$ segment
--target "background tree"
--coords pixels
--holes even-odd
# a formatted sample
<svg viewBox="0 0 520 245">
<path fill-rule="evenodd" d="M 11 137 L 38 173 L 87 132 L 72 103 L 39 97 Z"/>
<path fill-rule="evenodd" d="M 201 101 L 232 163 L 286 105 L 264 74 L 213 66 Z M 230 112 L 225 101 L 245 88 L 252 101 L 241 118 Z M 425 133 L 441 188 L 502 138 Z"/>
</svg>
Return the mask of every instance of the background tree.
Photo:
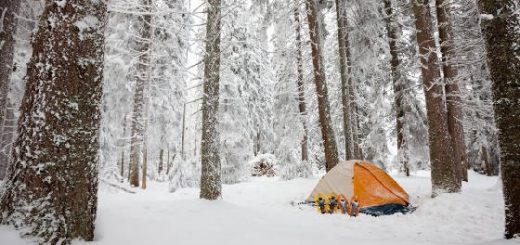
<svg viewBox="0 0 520 245">
<path fill-rule="evenodd" d="M 423 82 L 423 86 L 426 99 L 426 104 L 429 132 L 429 139 L 431 170 L 433 197 L 444 192 L 459 192 L 461 186 L 458 180 L 453 157 L 453 149 L 450 135 L 449 133 L 445 97 L 443 90 L 443 81 L 441 77 L 436 50 L 436 46 L 433 34 L 431 13 L 429 7 L 429 1 L 424 0 L 413 1 L 413 9 L 416 20 L 417 36 L 417 40 L 422 68 Z"/>
<path fill-rule="evenodd" d="M 406 143 L 404 135 L 405 111 L 403 100 L 404 90 L 403 88 L 404 82 L 401 78 L 398 70 L 400 65 L 397 43 L 398 33 L 392 18 L 394 17 L 391 0 L 384 0 L 384 6 L 386 27 L 388 38 L 388 42 L 390 54 L 390 64 L 393 87 L 395 108 L 396 112 L 396 120 L 397 156 L 400 165 L 402 165 L 406 176 L 410 176 L 410 169 L 408 165 L 408 157 L 405 148 Z"/>
<path fill-rule="evenodd" d="M 15 42 L 14 37 L 16 30 L 16 17 L 20 4 L 20 0 L 5 0 L 0 3 L 0 61 L 0 124 L 4 124 L 8 113 L 8 109 L 11 107 L 8 103 L 8 93 L 11 74 L 14 70 L 13 63 Z M 2 133 L 0 137 L 0 181 L 4 178 L 7 167 L 8 159 L 8 153 L 4 150 L 9 144 L 3 140 L 3 131 L 4 127 L 2 127 Z"/>
<path fill-rule="evenodd" d="M 22 113 L 19 124 L 15 147 L 21 150 L 13 151 L 13 159 L 0 201 L 1 223 L 27 227 L 29 234 L 40 237 L 40 242 L 53 243 L 69 242 L 73 239 L 79 238 L 91 241 L 94 237 L 94 223 L 96 215 L 98 181 L 97 176 L 99 125 L 103 62 L 104 28 L 106 17 L 106 4 L 101 1 L 72 0 L 61 4 L 51 1 L 45 1 L 45 9 L 39 23 L 39 27 L 33 42 L 33 55 L 28 67 L 26 79 L 27 87 L 21 109 Z"/>
<path fill-rule="evenodd" d="M 451 137 L 455 162 L 455 167 L 457 171 L 457 175 L 458 179 L 467 181 L 467 167 L 467 157 L 464 133 L 463 122 L 462 104 L 461 93 L 459 87 L 459 79 L 456 61 L 456 48 L 451 15 L 452 11 L 449 1 L 437 0 L 436 5 L 437 22 L 439 33 L 439 38 L 441 54 L 443 77 L 446 84 L 445 87 L 448 118 L 448 129 Z"/>
<path fill-rule="evenodd" d="M 295 0 L 294 3 L 295 4 L 294 11 L 294 17 L 296 29 L 296 49 L 297 75 L 298 97 L 299 104 L 298 106 L 302 123 L 303 129 L 303 134 L 301 142 L 301 151 L 302 161 L 309 162 L 308 135 L 307 108 L 305 96 L 305 91 L 303 63 L 303 57 L 302 32 L 302 22 L 300 6 L 300 0 Z"/>
<path fill-rule="evenodd" d="M 321 131 L 325 155 L 325 162 L 326 170 L 328 171 L 334 167 L 339 161 L 337 146 L 334 131 L 331 124 L 330 111 L 330 106 L 328 100 L 328 90 L 326 82 L 325 70 L 323 61 L 321 40 L 320 36 L 322 35 L 318 19 L 318 10 L 315 0 L 306 0 L 306 4 L 311 45 L 313 65 L 314 69 L 314 77 L 316 88 L 316 94 L 318 102 L 318 108 Z"/>
<path fill-rule="evenodd" d="M 209 0 L 207 7 L 206 40 L 206 55 L 204 61 L 204 90 L 202 106 L 202 131 L 201 154 L 201 170 L 200 193 L 200 198 L 211 200 L 215 200 L 221 196 L 221 166 L 219 152 L 219 138 L 217 117 L 219 104 L 220 63 L 220 47 L 221 25 L 221 0 Z"/>
<path fill-rule="evenodd" d="M 349 93 L 351 79 L 350 68 L 351 66 L 348 36 L 347 30 L 346 1 L 342 0 L 335 0 L 336 7 L 337 29 L 338 43 L 339 47 L 338 49 L 341 84 L 341 92 L 343 115 L 343 131 L 345 142 L 345 159 L 354 159 L 354 145 L 352 132 L 351 113 L 351 103 Z"/>
<path fill-rule="evenodd" d="M 137 39 L 139 56 L 135 73 L 136 85 L 134 89 L 134 94 L 131 133 L 130 166 L 130 184 L 135 187 L 139 187 L 139 166 L 142 165 L 144 148 L 145 126 L 144 128 L 145 120 L 144 116 L 146 104 L 145 91 L 150 82 L 150 55 L 152 31 L 152 27 L 151 0 L 143 0 L 142 7 L 142 12 L 144 13 L 140 18 L 140 35 Z"/>
<path fill-rule="evenodd" d="M 496 1 L 480 0 L 479 4 L 482 18 L 482 30 L 486 41 L 487 53 L 493 85 L 493 97 L 496 123 L 499 131 L 498 140 L 500 147 L 500 158 L 506 216 L 505 229 L 505 237 L 509 239 L 520 236 L 520 133 L 518 129 L 520 118 L 520 80 L 518 76 L 520 72 L 520 62 L 519 58 L 520 52 L 518 48 L 520 37 L 518 30 L 520 24 L 519 7 L 517 1 L 505 0 Z"/>
</svg>

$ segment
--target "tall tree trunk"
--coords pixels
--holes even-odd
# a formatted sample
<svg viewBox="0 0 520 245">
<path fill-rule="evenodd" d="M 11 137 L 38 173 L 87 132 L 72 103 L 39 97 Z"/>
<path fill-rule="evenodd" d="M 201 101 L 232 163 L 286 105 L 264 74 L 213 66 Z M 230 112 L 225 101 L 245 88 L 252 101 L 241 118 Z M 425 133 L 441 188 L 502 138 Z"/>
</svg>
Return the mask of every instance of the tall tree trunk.
<svg viewBox="0 0 520 245">
<path fill-rule="evenodd" d="M 144 116 L 143 118 L 145 102 L 144 93 L 147 84 L 150 80 L 150 59 L 149 54 L 150 50 L 152 33 L 151 18 L 151 0 L 142 0 L 144 10 L 144 14 L 139 17 L 141 21 L 140 37 L 138 39 L 139 49 L 138 47 L 139 57 L 136 70 L 137 73 L 134 96 L 132 120 L 131 133 L 130 168 L 130 184 L 135 187 L 139 187 L 139 166 L 141 163 L 143 150 L 144 128 Z"/>
<path fill-rule="evenodd" d="M 121 151 L 121 155 L 120 164 L 121 162 L 120 169 L 120 174 L 123 180 L 124 178 L 124 169 L 125 149 L 124 151 L 126 143 L 125 136 L 126 138 L 127 121 L 127 117 L 125 116 L 123 120 L 123 136 L 121 142 L 122 142 Z"/>
<path fill-rule="evenodd" d="M 363 154 L 363 152 L 361 148 L 361 138 L 359 114 L 359 110 L 358 105 L 356 102 L 356 96 L 354 92 L 354 87 L 352 79 L 349 79 L 349 87 L 348 89 L 350 94 L 351 108 L 351 120 L 353 140 L 353 150 L 354 158 L 357 159 L 364 159 Z"/>
<path fill-rule="evenodd" d="M 143 159 L 142 176 L 142 186 L 141 184 L 142 189 L 146 189 L 147 187 L 147 149 L 145 144 L 143 151 Z"/>
<path fill-rule="evenodd" d="M 462 109 L 462 101 L 460 98 L 460 90 L 458 84 L 458 72 L 456 67 L 455 54 L 455 43 L 452 31 L 452 24 L 450 20 L 450 16 L 449 5 L 443 0 L 436 0 L 436 9 L 438 24 L 440 47 L 442 58 L 442 65 L 444 77 L 446 85 L 445 87 L 447 103 L 448 123 L 448 127 L 452 142 L 454 154 L 455 164 L 459 181 L 463 180 L 467 181 L 467 172 L 466 168 L 467 160 L 467 156 L 464 135 L 464 131 L 462 123 L 463 116 Z"/>
<path fill-rule="evenodd" d="M 404 111 L 405 106 L 403 102 L 404 85 L 399 73 L 398 69 L 400 65 L 399 55 L 396 42 L 397 40 L 397 31 L 393 24 L 392 18 L 393 12 L 391 0 L 384 0 L 385 16 L 386 27 L 391 58 L 390 63 L 394 94 L 394 99 L 396 114 L 396 130 L 397 138 L 398 160 L 407 177 L 410 173 L 409 170 L 406 145 L 404 136 L 405 110 Z"/>
<path fill-rule="evenodd" d="M 164 150 L 165 149 L 161 148 L 159 153 L 159 157 L 158 172 L 159 176 L 162 172 L 164 167 L 164 160 L 163 158 L 164 154 Z"/>
<path fill-rule="evenodd" d="M 0 3 L 0 125 L 5 124 L 6 116 L 8 108 L 8 94 L 10 78 L 13 71 L 14 45 L 14 36 L 16 29 L 16 18 L 15 16 L 19 9 L 20 4 L 20 0 L 2 0 Z M 0 140 L 0 180 L 4 179 L 8 164 L 8 158 L 6 154 L 4 154 L 4 150 L 12 142 Z M 1 130 L 3 135 L 4 133 L 4 127 Z M 8 131 L 7 134 L 13 131 Z"/>
<path fill-rule="evenodd" d="M 204 90 L 202 106 L 202 129 L 201 152 L 201 171 L 200 198 L 211 200 L 215 200 L 221 196 L 221 166 L 219 152 L 219 135 L 217 130 L 218 122 L 217 118 L 219 103 L 220 62 L 220 47 L 221 25 L 221 0 L 208 0 L 206 34 L 206 54 L 204 62 Z"/>
<path fill-rule="evenodd" d="M 454 167 L 453 150 L 451 138 L 449 133 L 445 97 L 443 91 L 442 79 L 440 75 L 440 68 L 438 64 L 438 60 L 431 22 L 432 18 L 429 7 L 429 0 L 418 0 L 413 2 L 413 9 L 416 20 L 417 36 L 417 41 L 419 48 L 421 67 L 423 78 L 423 86 L 426 99 L 426 104 L 429 132 L 429 140 L 432 186 L 432 195 L 435 196 L 444 192 L 459 192 L 461 187 L 457 177 L 457 171 Z"/>
<path fill-rule="evenodd" d="M 345 159 L 354 159 L 352 127 L 351 122 L 351 106 L 348 88 L 350 69 L 350 57 L 347 57 L 348 42 L 347 21 L 345 0 L 336 0 L 336 10 L 338 34 L 340 76 L 341 80 L 341 90 L 343 118 L 343 132 L 345 140 Z"/>
<path fill-rule="evenodd" d="M 303 130 L 304 130 L 301 143 L 301 147 L 302 161 L 308 161 L 308 139 L 307 116 L 305 96 L 305 88 L 303 76 L 303 59 L 302 48 L 301 29 L 300 8 L 299 1 L 297 0 L 295 2 L 295 9 L 294 11 L 296 27 L 297 62 L 297 83 L 298 89 L 299 109 L 300 115 L 302 122 Z"/>
<path fill-rule="evenodd" d="M 479 3 L 481 11 L 482 21 L 481 25 L 486 42 L 488 62 L 490 69 L 492 84 L 495 118 L 496 123 L 499 130 L 498 140 L 500 148 L 500 158 L 505 206 L 505 237 L 509 239 L 520 235 L 520 132 L 519 128 L 520 116 L 520 75 L 520 48 L 520 33 L 518 29 L 520 25 L 520 18 L 518 14 L 518 1 L 512 0 L 480 0 Z"/>
<path fill-rule="evenodd" d="M 39 243 L 68 243 L 73 239 L 93 240 L 97 203 L 99 130 L 100 124 L 100 107 L 102 91 L 104 42 L 104 28 L 106 21 L 106 5 L 104 1 L 70 0 L 58 5 L 55 1 L 47 0 L 38 28 L 32 43 L 33 49 L 32 58 L 28 65 L 26 80 L 26 89 L 22 103 L 17 138 L 13 146 L 18 150 L 12 152 L 12 161 L 0 202 L 0 221 L 4 224 L 14 224 L 18 227 L 25 227 L 31 235 L 39 236 Z"/>
<path fill-rule="evenodd" d="M 11 157 L 11 152 L 14 134 L 15 134 L 16 125 L 15 108 L 8 97 L 6 105 L 4 116 L 1 124 L 0 147 L 0 180 L 3 180 L 6 174 Z"/>
<path fill-rule="evenodd" d="M 314 74 L 318 104 L 319 118 L 325 154 L 325 166 L 327 171 L 331 170 L 339 161 L 338 157 L 337 146 L 333 129 L 331 125 L 330 112 L 330 108 L 328 100 L 328 91 L 326 83 L 324 66 L 323 65 L 323 60 L 320 43 L 320 31 L 318 27 L 317 14 L 317 9 L 315 0 L 306 0 L 307 13 L 311 44 L 312 58 L 314 70 Z"/>
</svg>

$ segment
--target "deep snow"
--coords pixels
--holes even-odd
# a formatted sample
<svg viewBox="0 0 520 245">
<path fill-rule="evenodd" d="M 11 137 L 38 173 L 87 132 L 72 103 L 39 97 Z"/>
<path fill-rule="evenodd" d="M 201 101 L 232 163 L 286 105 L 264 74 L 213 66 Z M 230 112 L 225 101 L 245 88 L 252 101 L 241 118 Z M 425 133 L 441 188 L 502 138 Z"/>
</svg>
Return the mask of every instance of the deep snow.
<svg viewBox="0 0 520 245">
<path fill-rule="evenodd" d="M 304 200 L 317 182 L 319 178 L 283 181 L 272 178 L 252 178 L 249 182 L 223 186 L 223 199 L 212 202 L 198 199 L 198 188 L 181 189 L 174 193 L 169 193 L 167 183 L 148 183 L 149 188 L 145 191 L 138 189 L 136 195 L 104 187 L 100 190 L 95 242 L 86 244 L 139 244 L 249 244 L 374 244 L 520 244 L 520 240 L 507 241 L 503 240 L 504 214 L 501 190 L 496 177 L 489 177 L 470 173 L 470 182 L 464 184 L 462 194 L 444 194 L 434 199 L 430 198 L 430 180 L 427 172 L 421 172 L 409 178 L 396 176 L 396 180 L 408 191 L 413 204 L 419 207 L 413 214 L 376 217 L 362 215 L 356 218 L 352 218 L 342 215 L 319 215 L 314 208 L 306 206 L 294 206 L 290 203 Z M 30 240 L 21 239 L 12 227 L 0 226 L 0 244 L 30 244 Z"/>
</svg>

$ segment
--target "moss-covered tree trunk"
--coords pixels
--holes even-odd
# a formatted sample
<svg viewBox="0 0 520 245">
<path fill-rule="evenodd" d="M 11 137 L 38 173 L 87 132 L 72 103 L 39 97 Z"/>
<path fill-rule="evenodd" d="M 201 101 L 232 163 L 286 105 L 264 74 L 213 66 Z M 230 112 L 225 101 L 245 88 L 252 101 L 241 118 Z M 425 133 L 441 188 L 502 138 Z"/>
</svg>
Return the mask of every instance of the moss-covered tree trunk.
<svg viewBox="0 0 520 245">
<path fill-rule="evenodd" d="M 417 41 L 419 48 L 421 67 L 423 78 L 423 86 L 426 99 L 426 104 L 428 123 L 429 141 L 430 161 L 431 165 L 432 193 L 433 196 L 445 192 L 459 192 L 461 187 L 457 177 L 457 171 L 454 166 L 453 149 L 448 127 L 447 111 L 442 79 L 440 75 L 440 68 L 438 61 L 432 27 L 432 18 L 429 6 L 429 0 L 415 0 L 412 5 L 416 21 L 417 35 Z"/>
<path fill-rule="evenodd" d="M 200 198 L 211 200 L 215 200 L 221 196 L 221 167 L 219 151 L 219 135 L 217 130 L 218 122 L 217 118 L 219 103 L 220 62 L 220 47 L 221 25 L 221 0 L 209 0 L 207 10 L 206 37 L 206 55 L 204 61 L 204 90 L 202 106 L 202 130 L 201 155 L 201 169 Z"/>
<path fill-rule="evenodd" d="M 512 0 L 479 0 L 482 19 L 482 29 L 486 42 L 488 62 L 492 81 L 493 99 L 494 103 L 495 119 L 499 132 L 498 138 L 500 149 L 500 158 L 505 206 L 505 238 L 511 238 L 520 236 L 520 75 L 520 30 L 520 18 L 518 12 L 518 1 Z"/>
<path fill-rule="evenodd" d="M 79 238 L 89 241 L 94 239 L 94 222 L 96 217 L 97 201 L 98 172 L 97 168 L 99 143 L 100 105 L 102 90 L 104 42 L 104 27 L 106 20 L 106 5 L 104 1 L 74 0 L 59 2 L 47 0 L 32 44 L 33 54 L 28 66 L 26 78 L 26 89 L 22 103 L 17 136 L 8 175 L 0 201 L 0 219 L 3 224 L 12 224 L 40 238 L 39 243 L 52 243 L 69 242 L 73 239 Z"/>
</svg>

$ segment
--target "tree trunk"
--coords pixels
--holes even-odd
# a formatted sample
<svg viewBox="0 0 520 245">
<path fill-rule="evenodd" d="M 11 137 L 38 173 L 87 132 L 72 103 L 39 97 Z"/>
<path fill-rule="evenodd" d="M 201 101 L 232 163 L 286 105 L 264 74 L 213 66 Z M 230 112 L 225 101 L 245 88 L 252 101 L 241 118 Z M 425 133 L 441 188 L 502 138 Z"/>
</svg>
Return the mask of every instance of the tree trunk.
<svg viewBox="0 0 520 245">
<path fill-rule="evenodd" d="M 186 104 L 185 102 L 183 106 L 182 123 L 181 140 L 181 156 L 182 160 L 186 160 L 184 151 L 185 139 L 185 133 L 186 129 L 185 124 Z"/>
<path fill-rule="evenodd" d="M 298 89 L 299 109 L 300 115 L 302 122 L 303 130 L 304 130 L 301 143 L 301 147 L 302 161 L 308 161 L 308 139 L 307 116 L 305 96 L 305 87 L 303 77 L 303 56 L 302 51 L 301 28 L 302 24 L 300 18 L 300 14 L 299 1 L 295 1 L 295 14 L 296 31 L 297 59 L 297 83 Z"/>
<path fill-rule="evenodd" d="M 220 62 L 220 47 L 221 25 L 221 0 L 208 0 L 206 35 L 206 54 L 204 62 L 204 90 L 202 106 L 202 130 L 201 153 L 201 171 L 200 198 L 211 200 L 215 200 L 221 196 L 221 166 L 219 152 L 219 145 L 218 122 L 217 118 L 219 103 Z"/>
<path fill-rule="evenodd" d="M 125 155 L 124 150 L 123 148 L 121 151 L 120 167 L 120 174 L 122 178 L 123 180 L 124 178 L 124 159 Z"/>
<path fill-rule="evenodd" d="M 126 118 L 127 118 L 125 115 L 123 122 L 123 136 L 121 142 L 122 142 L 121 151 L 121 158 L 120 163 L 121 161 L 120 173 L 123 180 L 124 178 L 124 166 L 125 150 L 124 150 L 126 143 L 125 137 L 126 137 L 127 122 Z"/>
<path fill-rule="evenodd" d="M 519 56 L 520 34 L 518 30 L 520 23 L 517 6 L 518 1 L 508 0 L 479 0 L 481 12 L 483 33 L 486 41 L 488 62 L 491 75 L 495 116 L 495 120 L 499 131 L 498 139 L 500 150 L 500 158 L 505 206 L 505 237 L 509 239 L 520 236 L 520 123 L 520 76 L 520 65 Z"/>
<path fill-rule="evenodd" d="M 463 180 L 467 181 L 467 172 L 466 168 L 467 160 L 467 156 L 464 135 L 464 131 L 462 123 L 463 116 L 462 109 L 462 101 L 460 97 L 460 90 L 458 84 L 458 72 L 456 67 L 455 54 L 455 45 L 452 30 L 452 25 L 450 18 L 449 5 L 443 0 L 436 0 L 436 10 L 438 23 L 440 47 L 442 56 L 442 65 L 445 82 L 446 83 L 445 90 L 446 92 L 448 120 L 448 127 L 452 142 L 454 154 L 455 164 L 459 181 Z"/>
<path fill-rule="evenodd" d="M 104 1 L 70 0 L 58 5 L 55 1 L 47 0 L 32 45 L 33 49 L 32 58 L 28 65 L 26 79 L 26 89 L 20 110 L 21 114 L 18 125 L 18 135 L 14 145 L 17 150 L 12 153 L 12 160 L 0 203 L 1 223 L 7 223 L 26 228 L 29 234 L 39 237 L 38 243 L 68 243 L 77 238 L 92 241 L 94 237 L 94 226 L 97 204 L 99 131 L 100 123 L 100 107 L 102 92 L 104 41 L 104 27 L 106 20 L 106 5 Z"/>
<path fill-rule="evenodd" d="M 145 144 L 143 151 L 143 160 L 142 177 L 142 186 L 141 184 L 142 189 L 146 189 L 147 187 L 147 149 Z"/>
<path fill-rule="evenodd" d="M 141 159 L 143 150 L 144 128 L 144 118 L 143 118 L 145 102 L 144 93 L 145 88 L 150 79 L 150 59 L 149 54 L 150 50 L 152 33 L 151 20 L 151 0 L 142 0 L 144 11 L 143 15 L 139 17 L 141 22 L 140 36 L 138 42 L 138 47 L 139 57 L 136 70 L 137 72 L 134 96 L 132 120 L 131 133 L 130 167 L 130 184 L 135 187 L 139 187 L 139 166 L 141 163 Z"/>
<path fill-rule="evenodd" d="M 395 109 L 396 111 L 396 130 L 397 138 L 398 160 L 407 177 L 410 174 L 409 170 L 406 145 L 405 139 L 403 133 L 404 133 L 405 113 L 403 100 L 404 86 L 403 81 L 400 76 L 398 69 L 400 65 L 399 55 L 396 42 L 397 40 L 397 30 L 394 28 L 392 20 L 393 12 L 391 0 L 384 0 L 385 16 L 386 28 L 388 37 L 388 41 L 391 59 L 390 60 L 390 65 L 393 84 Z"/>
<path fill-rule="evenodd" d="M 490 161 L 489 157 L 489 153 L 487 149 L 483 144 L 481 147 L 481 170 L 479 171 L 483 171 L 486 175 L 491 176 L 493 175 L 493 167 Z"/>
<path fill-rule="evenodd" d="M 437 54 L 431 23 L 432 16 L 430 12 L 428 0 L 418 0 L 413 2 L 413 9 L 416 20 L 417 36 L 417 40 L 419 48 L 421 67 L 423 78 L 423 86 L 426 99 L 426 104 L 428 123 L 432 186 L 432 195 L 435 196 L 444 192 L 460 192 L 460 183 L 457 179 L 457 171 L 454 167 L 453 150 L 451 138 L 449 133 L 446 106 Z"/>
<path fill-rule="evenodd" d="M 159 157 L 158 172 L 159 176 L 162 172 L 164 167 L 163 155 L 164 157 L 164 150 L 165 149 L 161 148 L 159 153 Z"/>
<path fill-rule="evenodd" d="M 351 110 L 350 114 L 351 120 L 353 140 L 352 139 L 353 145 L 353 154 L 354 159 L 364 159 L 363 154 L 361 147 L 360 140 L 361 137 L 359 129 L 360 129 L 360 124 L 358 116 L 359 115 L 358 110 L 358 105 L 356 102 L 356 96 L 354 92 L 354 87 L 352 79 L 349 78 L 348 89 L 350 95 L 349 95 L 351 103 L 351 107 L 350 105 Z M 350 53 L 349 56 L 347 57 L 350 57 Z"/>
<path fill-rule="evenodd" d="M 11 151 L 12 147 L 13 139 L 15 132 L 16 124 L 15 109 L 8 97 L 7 101 L 5 113 L 2 121 L 2 125 L 0 139 L 0 180 L 3 180 L 6 174 L 11 157 Z"/>
<path fill-rule="evenodd" d="M 325 74 L 320 46 L 320 31 L 318 27 L 317 14 L 317 9 L 315 0 L 306 0 L 307 13 L 311 44 L 312 58 L 314 70 L 314 74 L 318 104 L 319 118 L 325 155 L 325 162 L 326 171 L 331 170 L 339 162 L 336 142 L 334 132 L 331 125 L 330 110 L 328 99 L 328 91 L 326 83 Z"/>
<path fill-rule="evenodd" d="M 350 70 L 350 57 L 347 57 L 348 42 L 347 21 L 345 0 L 336 0 L 336 10 L 338 34 L 340 76 L 341 80 L 341 90 L 343 118 L 343 132 L 345 140 L 345 159 L 354 159 L 353 140 L 351 118 L 351 106 L 348 88 Z"/>
<path fill-rule="evenodd" d="M 2 0 L 0 3 L 0 125 L 5 124 L 6 116 L 8 108 L 8 94 L 10 78 L 13 71 L 14 45 L 15 43 L 14 36 L 16 29 L 16 18 L 15 16 L 19 9 L 20 1 L 18 0 Z M 8 164 L 8 160 L 7 153 L 3 152 L 5 148 L 9 148 L 8 145 L 12 142 L 0 140 L 0 180 L 4 179 Z M 4 133 L 4 127 L 2 127 L 2 136 Z M 13 132 L 11 130 L 6 133 Z"/>
</svg>

